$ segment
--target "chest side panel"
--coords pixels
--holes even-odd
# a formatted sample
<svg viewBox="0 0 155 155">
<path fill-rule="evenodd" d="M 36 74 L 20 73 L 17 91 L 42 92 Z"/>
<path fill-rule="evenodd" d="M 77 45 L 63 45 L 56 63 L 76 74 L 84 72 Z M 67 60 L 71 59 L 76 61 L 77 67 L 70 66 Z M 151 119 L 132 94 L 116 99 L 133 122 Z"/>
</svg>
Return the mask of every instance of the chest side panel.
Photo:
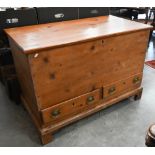
<svg viewBox="0 0 155 155">
<path fill-rule="evenodd" d="M 31 54 L 29 58 L 33 80 L 38 102 L 41 109 L 43 109 L 70 99 L 89 92 L 108 84 L 128 77 L 143 72 L 144 59 L 147 46 L 148 38 L 149 34 L 149 30 L 144 30 L 146 31 L 142 31 L 121 35 L 97 40 L 59 48 L 46 50 L 39 53 Z"/>
<path fill-rule="evenodd" d="M 21 51 L 15 43 L 10 38 L 9 40 L 12 52 L 15 65 L 17 74 L 20 84 L 22 92 L 22 95 L 25 99 L 34 112 L 35 114 L 39 116 L 37 112 L 38 112 L 38 108 L 35 95 L 32 79 L 30 71 L 30 67 L 29 65 L 27 56 L 23 53 Z"/>
</svg>

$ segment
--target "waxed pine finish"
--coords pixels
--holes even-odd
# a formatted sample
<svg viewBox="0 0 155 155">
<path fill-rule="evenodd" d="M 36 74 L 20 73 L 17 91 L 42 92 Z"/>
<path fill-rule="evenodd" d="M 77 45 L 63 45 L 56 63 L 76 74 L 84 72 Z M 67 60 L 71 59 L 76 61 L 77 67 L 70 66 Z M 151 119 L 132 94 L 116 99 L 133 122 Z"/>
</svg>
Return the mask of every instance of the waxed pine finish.
<svg viewBox="0 0 155 155">
<path fill-rule="evenodd" d="M 144 60 L 148 42 L 149 34 L 151 27 L 147 25 L 112 16 L 101 16 L 99 17 L 90 18 L 68 21 L 29 26 L 7 29 L 5 31 L 8 36 L 16 68 L 22 91 L 22 100 L 37 127 L 41 137 L 42 143 L 45 144 L 52 140 L 52 133 L 66 125 L 78 120 L 131 96 L 134 96 L 135 99 L 140 99 L 142 92 L 141 84 L 143 73 Z"/>
</svg>

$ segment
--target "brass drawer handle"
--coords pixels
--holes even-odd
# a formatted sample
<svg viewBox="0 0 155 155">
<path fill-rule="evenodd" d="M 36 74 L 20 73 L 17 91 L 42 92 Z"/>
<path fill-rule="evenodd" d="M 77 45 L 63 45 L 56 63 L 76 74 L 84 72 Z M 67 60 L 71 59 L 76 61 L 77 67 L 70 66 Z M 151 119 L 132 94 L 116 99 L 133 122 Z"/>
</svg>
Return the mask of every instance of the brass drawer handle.
<svg viewBox="0 0 155 155">
<path fill-rule="evenodd" d="M 100 12 L 98 10 L 94 9 L 95 10 L 91 10 L 90 13 L 93 14 L 98 14 Z"/>
<path fill-rule="evenodd" d="M 56 116 L 60 115 L 60 110 L 58 109 L 54 109 L 56 110 L 53 110 L 51 114 L 53 118 L 54 117 L 58 117 Z"/>
<path fill-rule="evenodd" d="M 116 91 L 116 89 L 114 85 L 113 87 L 109 88 L 108 93 L 109 94 L 111 95 L 112 94 Z"/>
<path fill-rule="evenodd" d="M 20 22 L 19 21 L 19 19 L 17 18 L 13 18 L 9 19 L 6 19 L 6 24 L 12 24 Z"/>
<path fill-rule="evenodd" d="M 92 104 L 95 99 L 94 96 L 89 96 L 87 99 L 87 103 L 90 104 Z"/>
<path fill-rule="evenodd" d="M 140 82 L 140 78 L 139 77 L 135 77 L 133 80 L 134 85 L 135 84 Z"/>
<path fill-rule="evenodd" d="M 60 18 L 63 18 L 64 16 L 64 14 L 62 13 L 58 13 L 53 16 L 58 19 Z"/>
</svg>

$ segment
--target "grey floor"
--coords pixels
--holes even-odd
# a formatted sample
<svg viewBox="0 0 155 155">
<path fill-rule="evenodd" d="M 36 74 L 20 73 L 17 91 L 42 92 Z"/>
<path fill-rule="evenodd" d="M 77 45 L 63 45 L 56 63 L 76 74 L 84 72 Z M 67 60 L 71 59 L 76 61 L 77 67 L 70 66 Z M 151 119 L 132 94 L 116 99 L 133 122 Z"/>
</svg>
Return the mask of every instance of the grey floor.
<svg viewBox="0 0 155 155">
<path fill-rule="evenodd" d="M 146 146 L 144 145 L 146 131 L 149 125 L 155 122 L 155 69 L 145 66 L 144 70 L 144 74 L 143 85 L 144 89 L 143 94 L 141 100 L 137 101 L 133 101 L 132 99 L 125 100 L 111 107 L 101 111 L 91 116 L 77 122 L 62 129 L 54 134 L 54 141 L 45 146 L 57 147 L 80 146 L 119 146 Z M 39 138 L 37 131 L 30 118 L 28 114 L 21 105 L 17 105 L 11 102 L 8 98 L 5 91 L 4 86 L 0 83 L 0 146 L 41 146 Z M 149 45 L 148 51 L 146 57 L 147 61 L 155 58 L 155 45 L 153 41 Z"/>
</svg>

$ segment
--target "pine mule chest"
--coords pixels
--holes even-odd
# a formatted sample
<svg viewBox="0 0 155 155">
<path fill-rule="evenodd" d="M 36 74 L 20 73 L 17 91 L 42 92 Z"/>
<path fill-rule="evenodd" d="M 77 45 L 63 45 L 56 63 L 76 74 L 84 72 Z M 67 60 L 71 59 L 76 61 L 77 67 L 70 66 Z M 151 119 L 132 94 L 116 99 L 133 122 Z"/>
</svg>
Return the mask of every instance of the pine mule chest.
<svg viewBox="0 0 155 155">
<path fill-rule="evenodd" d="M 99 17 L 89 18 L 60 22 L 21 27 L 8 29 L 5 30 L 8 36 L 16 68 L 22 91 L 22 101 L 34 121 L 34 122 L 37 127 L 43 144 L 46 144 L 52 141 L 52 133 L 66 125 L 85 117 L 120 101 L 124 99 L 132 96 L 136 99 L 140 99 L 142 92 L 141 84 L 145 57 L 151 26 L 112 16 L 101 16 Z"/>
</svg>

